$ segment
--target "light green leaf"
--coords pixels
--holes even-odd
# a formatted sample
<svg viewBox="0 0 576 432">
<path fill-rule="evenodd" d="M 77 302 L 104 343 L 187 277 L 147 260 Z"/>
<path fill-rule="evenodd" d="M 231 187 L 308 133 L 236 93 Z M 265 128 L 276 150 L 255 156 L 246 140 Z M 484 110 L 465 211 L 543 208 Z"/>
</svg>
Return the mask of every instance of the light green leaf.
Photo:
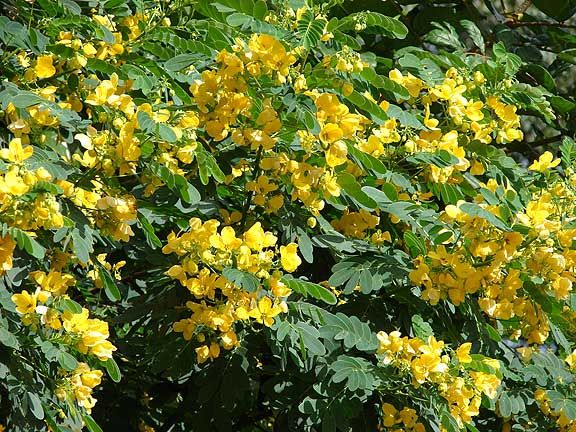
<svg viewBox="0 0 576 432">
<path fill-rule="evenodd" d="M 28 392 L 25 394 L 27 394 L 29 405 L 30 412 L 39 420 L 44 420 L 44 410 L 42 406 L 42 402 L 36 393 Z"/>
<path fill-rule="evenodd" d="M 260 281 L 257 277 L 250 273 L 234 268 L 226 268 L 222 271 L 222 275 L 231 282 L 243 288 L 249 292 L 256 292 L 260 285 Z"/>
</svg>

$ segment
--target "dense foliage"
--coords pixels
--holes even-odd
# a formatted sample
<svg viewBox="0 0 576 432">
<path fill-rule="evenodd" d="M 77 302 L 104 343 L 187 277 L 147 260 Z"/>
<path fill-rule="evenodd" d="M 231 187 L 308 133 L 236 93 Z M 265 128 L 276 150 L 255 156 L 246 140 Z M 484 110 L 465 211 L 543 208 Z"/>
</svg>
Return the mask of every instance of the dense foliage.
<svg viewBox="0 0 576 432">
<path fill-rule="evenodd" d="M 576 431 L 576 206 L 575 82 L 576 34 L 570 20 L 576 9 L 572 0 L 502 2 L 239 0 L 13 0 L 2 2 L 0 25 L 0 421 L 7 431 L 357 431 Z"/>
</svg>

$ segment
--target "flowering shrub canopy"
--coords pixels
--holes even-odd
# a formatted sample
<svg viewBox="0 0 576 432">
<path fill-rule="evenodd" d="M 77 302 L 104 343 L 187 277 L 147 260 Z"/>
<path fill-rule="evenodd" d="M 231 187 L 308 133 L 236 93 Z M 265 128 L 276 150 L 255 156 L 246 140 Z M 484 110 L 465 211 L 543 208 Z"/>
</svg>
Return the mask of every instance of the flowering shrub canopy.
<svg viewBox="0 0 576 432">
<path fill-rule="evenodd" d="M 530 41 L 540 38 L 554 50 L 575 44 L 570 24 L 548 25 L 539 19 L 566 20 L 576 11 L 574 4 L 553 9 L 545 2 L 523 2 L 507 19 L 487 0 L 500 31 L 486 31 L 481 8 L 463 1 L 458 17 L 440 14 L 441 7 L 390 1 L 355 12 L 353 2 L 258 1 L 38 0 L 7 2 L 0 20 L 0 307 L 0 422 L 10 431 L 325 431 L 576 431 L 576 155 L 573 116 L 576 105 L 559 73 L 569 71 L 575 57 L 567 49 L 550 65 Z"/>
</svg>

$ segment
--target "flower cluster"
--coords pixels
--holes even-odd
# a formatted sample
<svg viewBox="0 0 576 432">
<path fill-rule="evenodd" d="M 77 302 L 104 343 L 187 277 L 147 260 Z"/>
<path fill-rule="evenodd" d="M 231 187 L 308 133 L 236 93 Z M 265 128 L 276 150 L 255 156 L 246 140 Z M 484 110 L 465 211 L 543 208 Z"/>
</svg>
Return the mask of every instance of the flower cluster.
<svg viewBox="0 0 576 432">
<path fill-rule="evenodd" d="M 57 397 L 70 403 L 76 403 L 90 413 L 97 401 L 92 395 L 93 389 L 100 384 L 103 373 L 99 370 L 91 369 L 87 363 L 79 363 L 77 368 L 70 373 L 61 370 L 62 376 L 59 382 L 55 393 Z"/>
<path fill-rule="evenodd" d="M 407 432 L 425 432 L 425 428 L 423 424 L 418 421 L 418 416 L 415 410 L 406 406 L 400 410 L 390 403 L 383 403 L 382 406 L 382 427 L 380 430 L 387 432 L 398 432 L 402 431 Z"/>
<path fill-rule="evenodd" d="M 192 218 L 189 222 L 189 230 L 178 237 L 174 232 L 169 235 L 167 245 L 162 249 L 165 254 L 175 253 L 182 260 L 168 270 L 167 274 L 189 290 L 195 299 L 187 302 L 186 307 L 193 312 L 190 317 L 174 323 L 174 331 L 183 333 L 184 339 L 189 340 L 195 335 L 197 340 L 203 344 L 196 349 L 199 363 L 218 357 L 220 353 L 220 345 L 228 351 L 239 344 L 234 327 L 236 321 L 252 320 L 269 327 L 273 324 L 275 316 L 288 310 L 283 299 L 292 292 L 280 281 L 281 274 L 280 267 L 289 273 L 295 271 L 302 261 L 297 254 L 297 245 L 293 243 L 276 248 L 277 238 L 270 232 L 264 231 L 259 221 L 238 237 L 232 226 L 225 226 L 218 232 L 219 222 L 213 219 L 203 222 L 197 218 Z M 241 276 L 255 278 L 258 286 L 253 286 L 250 293 L 236 279 L 230 280 L 226 269 L 237 268 Z M 264 288 L 273 296 L 274 300 L 269 297 Z"/>
<path fill-rule="evenodd" d="M 511 223 L 524 227 L 523 231 L 505 231 L 496 227 L 486 218 L 462 211 L 463 202 L 446 206 L 443 217 L 449 222 L 457 224 L 463 236 L 451 246 L 440 245 L 423 257 L 415 259 L 415 268 L 410 274 L 411 281 L 423 287 L 422 298 L 434 305 L 442 299 L 448 299 L 455 305 L 460 305 L 469 294 L 477 294 L 479 307 L 492 318 L 506 320 L 516 317 L 521 318 L 521 327 L 510 336 L 516 338 L 523 336 L 531 343 L 543 343 L 549 335 L 549 322 L 540 305 L 532 301 L 534 291 L 549 295 L 562 302 L 567 301 L 572 290 L 573 274 L 575 267 L 573 241 L 576 231 L 567 225 L 572 220 L 574 191 L 573 180 L 557 182 L 550 190 L 536 191 L 524 210 L 514 214 Z M 496 218 L 503 218 L 500 208 L 480 199 L 477 205 L 481 209 Z M 486 186 L 492 193 L 507 193 L 510 197 L 515 194 L 511 191 L 490 180 Z"/>
<path fill-rule="evenodd" d="M 426 385 L 433 385 L 446 401 L 452 414 L 460 426 L 471 422 L 473 417 L 478 415 L 481 401 L 483 394 L 494 400 L 501 381 L 501 376 L 499 372 L 500 365 L 497 360 L 480 356 L 480 363 L 490 369 L 492 373 L 474 370 L 475 366 L 470 352 L 471 343 L 462 344 L 450 355 L 444 352 L 446 348 L 443 341 L 437 341 L 434 336 L 429 336 L 426 342 L 418 338 L 402 337 L 399 331 L 388 333 L 382 331 L 377 334 L 379 343 L 378 354 L 382 356 L 383 364 L 392 366 L 398 370 L 400 374 L 410 376 L 414 387 Z"/>
<path fill-rule="evenodd" d="M 68 297 L 65 293 L 68 287 L 74 284 L 75 280 L 71 275 L 53 271 L 47 273 L 40 271 L 34 271 L 31 276 L 38 286 L 35 292 L 31 293 L 24 289 L 21 293 L 12 295 L 12 300 L 16 306 L 16 310 L 22 315 L 22 322 L 36 331 L 41 324 L 44 328 L 43 333 L 53 335 L 83 354 L 90 354 L 103 361 L 110 359 L 117 348 L 108 341 L 109 335 L 108 323 L 99 319 L 89 318 L 89 311 L 83 307 L 81 313 L 74 313 L 70 310 L 65 308 Z"/>
<path fill-rule="evenodd" d="M 22 143 L 28 141 L 21 138 L 15 138 L 10 141 L 8 148 L 0 150 L 0 158 L 8 162 L 10 166 L 5 173 L 0 176 L 0 207 L 2 215 L 0 220 L 10 226 L 25 230 L 31 230 L 59 228 L 63 226 L 63 217 L 60 211 L 60 206 L 55 196 L 46 185 L 54 178 L 43 166 L 32 170 L 24 164 L 33 154 L 33 147 Z"/>
</svg>

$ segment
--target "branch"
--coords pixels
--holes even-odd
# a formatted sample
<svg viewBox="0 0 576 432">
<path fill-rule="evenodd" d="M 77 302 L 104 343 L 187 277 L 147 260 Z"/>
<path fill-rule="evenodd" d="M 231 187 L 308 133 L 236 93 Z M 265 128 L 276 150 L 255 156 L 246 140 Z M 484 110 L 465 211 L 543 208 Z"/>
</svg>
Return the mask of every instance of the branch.
<svg viewBox="0 0 576 432">
<path fill-rule="evenodd" d="M 240 228 L 242 232 L 244 230 L 247 219 L 249 209 L 253 198 L 256 192 L 250 191 L 247 196 L 243 209 L 242 214 L 242 218 L 240 222 Z M 255 160 L 255 164 L 253 168 L 252 177 L 254 181 L 257 181 L 257 177 L 259 172 L 260 166 L 261 156 L 262 158 L 263 147 L 259 146 L 256 156 Z"/>
<path fill-rule="evenodd" d="M 511 28 L 522 27 L 549 27 L 566 28 L 575 29 L 576 25 L 573 25 L 561 23 L 557 23 L 541 21 L 525 21 L 527 22 L 510 20 L 505 22 L 506 25 Z"/>
<path fill-rule="evenodd" d="M 537 156 L 535 148 L 552 143 L 559 141 L 566 134 L 560 134 L 539 140 L 531 142 L 517 141 L 509 143 L 506 146 L 507 149 L 512 152 L 516 152 L 524 154 L 525 156 L 529 158 L 533 156 Z"/>
<path fill-rule="evenodd" d="M 528 8 L 532 5 L 532 0 L 526 0 L 519 6 L 515 12 L 517 14 L 524 14 Z"/>
<path fill-rule="evenodd" d="M 532 148 L 552 143 L 559 141 L 564 135 L 563 133 L 557 135 L 539 140 L 527 143 L 531 148 Z"/>
</svg>

